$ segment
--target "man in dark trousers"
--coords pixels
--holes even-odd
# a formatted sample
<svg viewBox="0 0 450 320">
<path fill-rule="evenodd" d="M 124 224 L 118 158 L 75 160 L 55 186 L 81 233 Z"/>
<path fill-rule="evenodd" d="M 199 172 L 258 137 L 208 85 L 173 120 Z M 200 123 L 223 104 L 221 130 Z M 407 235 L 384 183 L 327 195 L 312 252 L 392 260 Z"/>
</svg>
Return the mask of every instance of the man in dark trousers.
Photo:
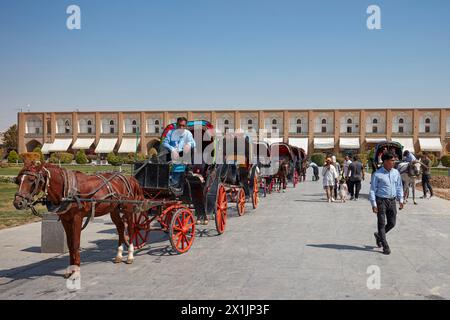
<svg viewBox="0 0 450 320">
<path fill-rule="evenodd" d="M 377 215 L 378 221 L 378 231 L 374 234 L 376 241 L 377 247 L 383 247 L 383 253 L 389 255 L 391 251 L 386 238 L 386 233 L 393 229 L 396 223 L 397 208 L 396 207 L 396 200 L 398 200 L 400 204 L 399 208 L 403 210 L 404 204 L 402 180 L 399 171 L 394 168 L 395 162 L 395 156 L 389 152 L 382 156 L 383 166 L 375 172 L 372 181 L 369 197 L 372 207 L 372 211 Z"/>
<path fill-rule="evenodd" d="M 365 179 L 365 175 L 363 166 L 359 158 L 359 156 L 355 155 L 353 159 L 355 160 L 349 165 L 346 178 L 348 183 L 349 191 L 351 198 L 350 200 L 355 200 L 356 202 L 359 198 L 359 194 L 361 189 L 361 181 Z"/>
<path fill-rule="evenodd" d="M 422 175 L 422 180 L 423 192 L 424 194 L 422 198 L 426 199 L 427 197 L 427 191 L 431 192 L 430 193 L 430 198 L 433 197 L 433 189 L 430 183 L 431 175 L 431 169 L 432 163 L 428 155 L 429 154 L 424 154 L 423 160 L 422 158 L 421 161 L 421 165 L 423 170 Z"/>
</svg>

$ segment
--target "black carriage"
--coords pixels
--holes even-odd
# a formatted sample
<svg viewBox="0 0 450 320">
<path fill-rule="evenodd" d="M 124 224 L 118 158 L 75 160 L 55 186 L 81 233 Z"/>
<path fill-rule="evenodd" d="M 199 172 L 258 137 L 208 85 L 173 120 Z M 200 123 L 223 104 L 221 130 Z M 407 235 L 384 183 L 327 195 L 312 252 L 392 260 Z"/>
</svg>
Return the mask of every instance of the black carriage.
<svg viewBox="0 0 450 320">
<path fill-rule="evenodd" d="M 402 160 L 403 156 L 403 147 L 400 143 L 396 142 L 389 141 L 385 141 L 380 143 L 376 145 L 375 150 L 374 148 L 373 158 L 369 159 L 371 160 L 371 162 L 373 172 L 380 168 L 382 165 L 382 155 L 386 152 L 390 152 L 394 154 L 396 163 L 396 167 Z"/>
<path fill-rule="evenodd" d="M 259 203 L 259 182 L 258 167 L 256 163 L 253 163 L 252 150 L 253 144 L 249 135 L 242 133 L 228 133 L 222 139 L 218 140 L 218 148 L 217 153 L 221 155 L 210 175 L 210 179 L 215 181 L 219 188 L 224 188 L 228 197 L 228 201 L 236 203 L 237 211 L 240 216 L 244 215 L 247 201 L 251 201 L 253 209 L 256 209 Z"/>
<path fill-rule="evenodd" d="M 131 242 L 139 249 L 145 245 L 149 232 L 153 230 L 161 230 L 169 234 L 173 249 L 179 253 L 188 252 L 195 238 L 195 226 L 198 219 L 213 215 L 219 235 L 225 231 L 227 199 L 225 189 L 207 178 L 214 161 L 215 151 L 214 145 L 215 141 L 213 126 L 208 121 L 188 121 L 187 129 L 194 133 L 197 129 L 201 135 L 197 142 L 197 146 L 189 156 L 179 155 L 185 160 L 189 160 L 186 164 L 186 169 L 181 175 L 180 183 L 176 186 L 171 185 L 171 173 L 174 163 L 170 158 L 170 153 L 161 145 L 157 156 L 143 163 L 136 163 L 134 167 L 134 175 L 143 189 L 145 200 L 145 209 L 137 215 L 135 223 L 136 232 Z M 163 141 L 169 131 L 175 129 L 175 124 L 171 124 L 163 132 L 161 141 Z M 160 226 L 155 228 L 153 222 L 158 222 Z"/>
<path fill-rule="evenodd" d="M 277 173 L 278 169 L 273 166 L 272 165 L 270 153 L 270 145 L 266 142 L 262 141 L 258 141 L 253 144 L 253 151 L 254 163 L 256 163 L 259 171 L 259 189 L 264 197 L 273 192 L 274 182 L 273 176 Z"/>
</svg>

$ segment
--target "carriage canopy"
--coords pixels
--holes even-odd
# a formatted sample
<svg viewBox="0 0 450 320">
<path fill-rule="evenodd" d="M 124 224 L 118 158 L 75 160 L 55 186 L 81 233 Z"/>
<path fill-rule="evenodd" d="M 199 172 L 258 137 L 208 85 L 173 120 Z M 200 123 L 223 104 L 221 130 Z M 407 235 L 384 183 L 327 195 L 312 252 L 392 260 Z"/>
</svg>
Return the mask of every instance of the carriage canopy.
<svg viewBox="0 0 450 320">
<path fill-rule="evenodd" d="M 382 154 L 385 150 L 394 153 L 397 157 L 399 161 L 401 161 L 403 156 L 403 147 L 400 143 L 396 142 L 392 142 L 387 141 L 380 143 L 375 147 L 374 158 L 374 163 L 378 163 L 380 158 Z"/>
<path fill-rule="evenodd" d="M 292 161 L 296 160 L 295 159 L 295 155 L 293 151 L 293 147 L 285 143 L 279 142 L 280 143 L 275 143 L 270 146 L 270 148 L 271 156 L 278 155 L 279 158 L 287 158 Z"/>
</svg>

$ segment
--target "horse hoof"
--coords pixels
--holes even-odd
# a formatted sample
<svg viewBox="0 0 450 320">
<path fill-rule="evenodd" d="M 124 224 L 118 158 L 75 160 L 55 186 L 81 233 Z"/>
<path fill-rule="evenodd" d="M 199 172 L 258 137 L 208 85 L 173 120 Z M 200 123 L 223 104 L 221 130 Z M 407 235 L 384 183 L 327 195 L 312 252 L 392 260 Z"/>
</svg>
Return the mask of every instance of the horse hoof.
<svg viewBox="0 0 450 320">
<path fill-rule="evenodd" d="M 134 260 L 135 259 L 127 259 L 126 264 L 131 265 L 129 264 L 133 264 Z"/>
<path fill-rule="evenodd" d="M 209 224 L 209 220 L 204 220 L 203 225 L 208 225 Z"/>
<path fill-rule="evenodd" d="M 114 262 L 116 264 L 122 263 L 122 257 L 115 257 Z"/>
<path fill-rule="evenodd" d="M 65 273 L 64 275 L 64 279 L 69 279 L 72 275 L 74 273 Z"/>
<path fill-rule="evenodd" d="M 414 205 L 418 205 L 418 203 L 416 202 L 414 202 Z"/>
</svg>

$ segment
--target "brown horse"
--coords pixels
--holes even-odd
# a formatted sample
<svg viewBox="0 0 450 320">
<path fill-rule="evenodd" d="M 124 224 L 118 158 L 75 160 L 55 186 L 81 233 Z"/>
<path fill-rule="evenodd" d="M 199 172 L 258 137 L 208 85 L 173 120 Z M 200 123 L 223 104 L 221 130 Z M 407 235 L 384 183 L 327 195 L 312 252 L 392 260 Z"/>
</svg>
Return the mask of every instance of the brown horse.
<svg viewBox="0 0 450 320">
<path fill-rule="evenodd" d="M 49 164 L 26 163 L 16 178 L 16 183 L 20 186 L 15 196 L 14 205 L 18 210 L 24 210 L 33 206 L 33 202 L 40 196 L 50 210 L 59 216 L 65 230 L 70 254 L 70 266 L 64 277 L 76 277 L 80 270 L 80 242 L 83 218 L 89 219 L 109 214 L 116 227 L 119 236 L 118 251 L 114 263 L 122 262 L 123 243 L 127 243 L 125 236 L 125 224 L 120 215 L 123 214 L 128 226 L 128 235 L 132 235 L 134 227 L 134 215 L 140 208 L 138 204 L 144 200 L 143 192 L 136 179 L 132 177 L 127 177 L 119 173 L 104 173 L 96 175 L 88 175 L 78 172 L 68 170 Z M 134 259 L 133 254 L 134 250 L 132 242 L 128 248 L 127 264 L 131 264 Z"/>
<path fill-rule="evenodd" d="M 280 193 L 281 189 L 286 189 L 287 183 L 287 178 L 289 174 L 290 170 L 290 165 L 289 160 L 285 159 L 281 161 L 277 174 L 274 176 L 277 185 L 277 189 Z"/>
</svg>

